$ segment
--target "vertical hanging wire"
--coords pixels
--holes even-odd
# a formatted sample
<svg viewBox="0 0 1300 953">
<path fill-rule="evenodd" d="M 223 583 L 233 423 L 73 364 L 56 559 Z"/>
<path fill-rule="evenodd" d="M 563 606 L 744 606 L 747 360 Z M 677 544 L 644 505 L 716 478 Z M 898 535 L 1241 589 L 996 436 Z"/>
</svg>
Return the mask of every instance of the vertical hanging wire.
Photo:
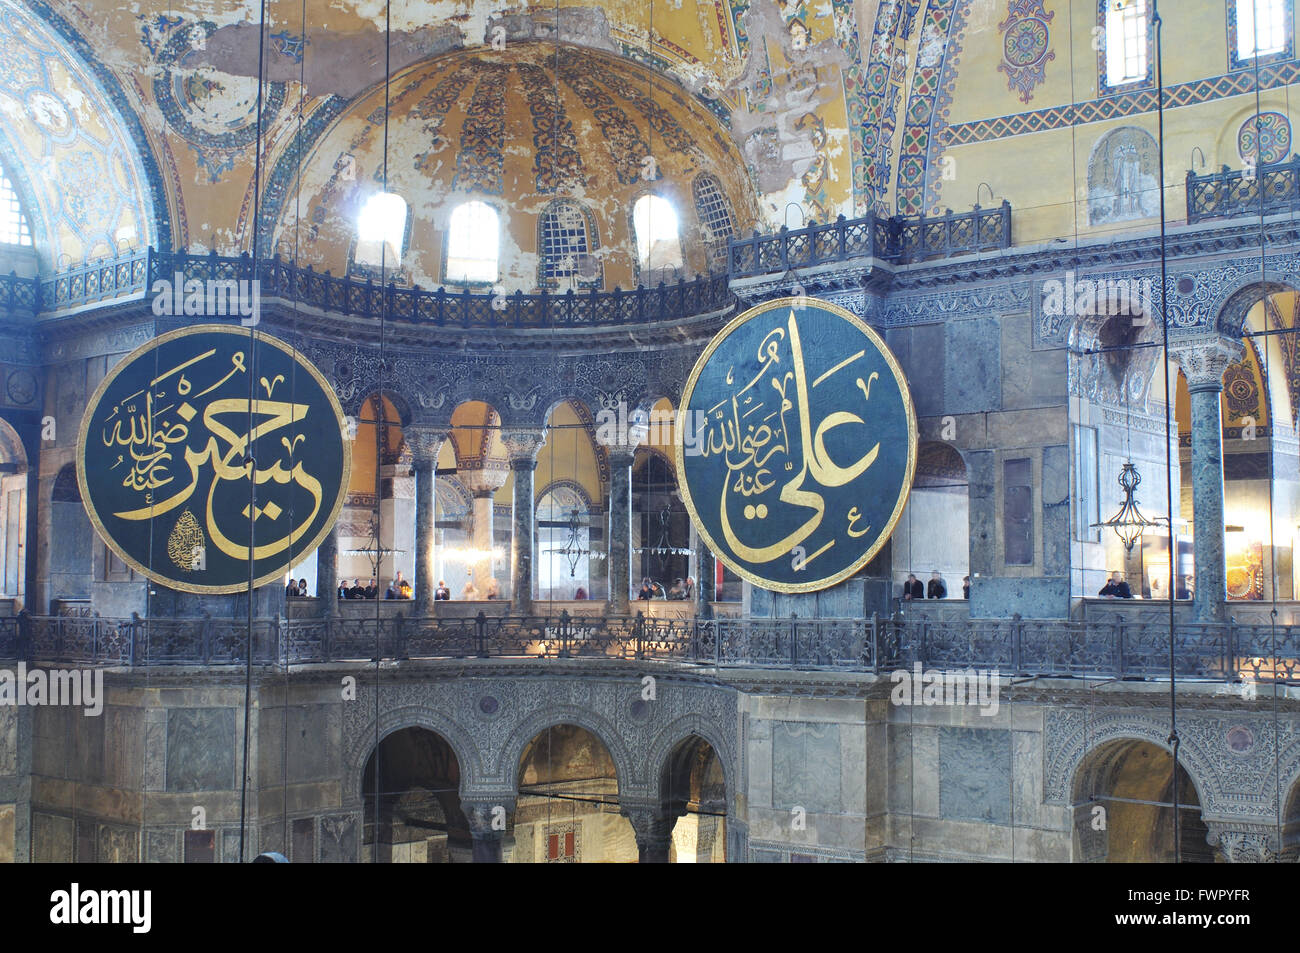
<svg viewBox="0 0 1300 953">
<path fill-rule="evenodd" d="M 1152 0 L 1151 22 L 1155 35 L 1155 67 L 1157 84 L 1158 161 L 1160 216 L 1160 279 L 1159 308 L 1161 319 L 1165 411 L 1166 499 L 1170 533 L 1170 544 L 1168 608 L 1169 637 L 1168 641 L 1170 734 L 1168 738 L 1172 755 L 1172 827 L 1175 863 L 1181 863 L 1179 805 L 1179 737 L 1177 729 L 1174 586 L 1173 531 L 1172 450 L 1170 446 L 1171 416 L 1169 357 L 1169 324 L 1167 306 L 1167 226 L 1164 157 L 1164 96 L 1162 55 L 1163 23 L 1159 13 L 1157 0 Z"/>
<path fill-rule="evenodd" d="M 1284 795 L 1281 786 L 1278 681 L 1280 670 L 1277 648 L 1277 591 L 1278 581 L 1274 502 L 1275 484 L 1275 457 L 1273 436 L 1277 426 L 1275 414 L 1272 409 L 1268 371 L 1269 353 L 1269 337 L 1264 337 L 1261 367 L 1264 398 L 1269 409 L 1269 496 L 1269 538 L 1271 605 L 1270 618 L 1270 655 L 1272 671 L 1272 693 L 1274 776 L 1278 847 L 1282 850 Z M 1267 330 L 1267 300 L 1270 296 L 1266 279 L 1266 238 L 1264 229 L 1265 209 L 1265 183 L 1262 171 L 1261 132 L 1261 75 L 1259 33 L 1259 0 L 1252 0 L 1253 62 L 1255 105 L 1255 170 L 1259 199 L 1260 285 L 1263 295 L 1261 302 L 1264 313 L 1261 330 Z"/>
<path fill-rule="evenodd" d="M 380 242 L 380 353 L 377 394 L 375 400 L 375 570 L 375 699 L 374 706 L 375 736 L 374 759 L 375 821 L 372 842 L 372 861 L 378 861 L 381 811 L 380 690 L 382 649 L 379 586 L 383 554 L 382 479 L 382 447 L 388 430 L 384 405 L 384 381 L 386 370 L 386 324 L 388 296 L 386 286 L 386 267 L 387 238 L 383 235 Z M 383 192 L 387 195 L 389 188 L 388 175 L 391 63 L 391 0 L 385 0 L 384 118 L 382 148 L 382 176 Z"/>
<path fill-rule="evenodd" d="M 305 64 L 307 49 L 306 24 L 306 0 L 301 0 L 300 10 L 301 22 L 301 57 L 299 63 L 299 98 L 296 112 L 295 155 L 294 235 L 291 275 L 296 279 L 300 250 L 301 228 L 301 196 L 303 111 L 306 91 Z M 289 659 L 287 653 L 283 665 L 281 764 L 282 790 L 282 825 L 281 842 L 286 849 L 290 849 L 288 784 L 289 710 L 288 698 L 289 674 Z M 298 342 L 300 338 L 300 319 L 298 294 L 293 292 L 290 296 L 292 312 L 292 349 L 295 357 L 290 370 L 290 392 L 296 394 Z M 291 650 L 294 615 L 292 602 L 286 599 L 286 648 Z M 323 600 L 336 598 L 336 592 L 322 595 L 318 555 L 318 567 L 316 583 L 318 605 L 323 613 L 329 604 Z M 291 540 L 288 552 L 288 564 L 292 583 L 294 545 Z M 295 513 L 295 498 L 291 496 L 289 505 L 290 525 L 294 525 Z M 296 442 L 291 440 L 290 464 L 296 452 Z"/>
<path fill-rule="evenodd" d="M 242 864 L 246 858 L 248 765 L 251 725 L 252 658 L 254 649 L 255 549 L 256 489 L 252 436 L 254 429 L 256 395 L 254 388 L 256 379 L 257 333 L 254 326 L 249 326 L 249 358 L 248 365 L 249 401 L 248 424 L 244 458 L 249 484 L 249 526 L 247 612 L 247 649 L 245 669 L 243 743 L 240 788 L 240 836 L 239 859 Z M 263 126 L 263 87 L 266 21 L 266 0 L 260 0 L 259 23 L 254 170 L 252 211 L 251 254 L 252 279 L 256 281 L 259 247 L 261 166 Z"/>
</svg>

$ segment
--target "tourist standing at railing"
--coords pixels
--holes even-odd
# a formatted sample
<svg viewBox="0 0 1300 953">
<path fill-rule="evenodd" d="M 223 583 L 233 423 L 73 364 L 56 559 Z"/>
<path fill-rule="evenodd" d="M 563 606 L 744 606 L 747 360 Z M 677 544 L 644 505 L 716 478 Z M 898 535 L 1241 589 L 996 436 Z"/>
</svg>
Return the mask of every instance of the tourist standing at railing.
<svg viewBox="0 0 1300 953">
<path fill-rule="evenodd" d="M 435 601 L 446 601 L 450 600 L 450 590 L 444 580 L 440 579 L 435 590 Z"/>
<path fill-rule="evenodd" d="M 462 591 L 462 599 L 469 601 L 476 601 L 479 597 L 472 573 L 468 576 Z"/>
<path fill-rule="evenodd" d="M 291 578 L 288 582 L 286 589 L 286 598 L 298 598 L 298 589 L 296 581 Z"/>
<path fill-rule="evenodd" d="M 692 600 L 695 586 L 695 581 L 693 577 L 688 576 L 685 582 L 685 590 L 683 598 L 686 600 Z"/>
<path fill-rule="evenodd" d="M 925 588 L 923 583 L 913 574 L 909 573 L 904 584 L 902 597 L 903 601 L 908 602 L 916 600 L 923 600 L 925 597 Z"/>
<path fill-rule="evenodd" d="M 480 597 L 489 600 L 498 599 L 500 596 L 499 584 L 494 576 L 489 576 L 486 582 L 485 591 Z"/>
<path fill-rule="evenodd" d="M 297 596 L 300 598 L 308 598 L 308 587 L 306 578 L 301 578 L 298 582 L 298 589 Z"/>
<path fill-rule="evenodd" d="M 927 591 L 927 598 L 932 599 L 941 599 L 946 598 L 947 594 L 946 585 L 938 571 L 934 571 L 928 584 Z"/>
<path fill-rule="evenodd" d="M 1107 597 L 1131 599 L 1133 595 L 1127 582 L 1123 580 L 1122 575 L 1118 572 L 1113 572 L 1106 584 L 1099 592 L 1100 596 Z"/>
<path fill-rule="evenodd" d="M 368 599 L 376 599 L 378 595 L 377 583 L 375 578 L 371 577 L 364 591 L 364 598 Z"/>
<path fill-rule="evenodd" d="M 580 601 L 587 600 L 588 596 L 585 588 L 580 586 L 575 592 L 574 599 Z"/>
<path fill-rule="evenodd" d="M 969 600 L 970 596 L 970 576 L 963 576 L 963 600 Z"/>
<path fill-rule="evenodd" d="M 361 584 L 360 578 L 353 579 L 353 586 L 347 591 L 347 598 L 354 600 L 366 598 L 366 590 Z"/>
<path fill-rule="evenodd" d="M 655 589 L 652 580 L 648 577 L 643 577 L 642 585 L 637 597 L 639 601 L 647 601 L 652 600 L 655 596 Z"/>
<path fill-rule="evenodd" d="M 337 594 L 338 599 L 349 599 L 349 588 L 347 585 L 347 580 L 345 579 L 340 582 Z"/>
</svg>

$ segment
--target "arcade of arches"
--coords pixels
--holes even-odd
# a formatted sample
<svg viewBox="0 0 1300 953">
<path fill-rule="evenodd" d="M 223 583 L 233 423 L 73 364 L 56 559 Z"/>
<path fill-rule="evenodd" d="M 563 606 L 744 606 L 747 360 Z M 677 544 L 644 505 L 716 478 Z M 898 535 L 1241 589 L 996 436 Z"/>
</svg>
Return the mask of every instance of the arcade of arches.
<svg viewBox="0 0 1300 953">
<path fill-rule="evenodd" d="M 188 4 L 181 0 L 0 0 L 0 861 L 237 862 L 268 852 L 294 862 L 518 862 L 1271 861 L 1300 859 L 1300 172 L 1289 94 L 1300 78 L 1295 0 L 1176 0 L 1126 4 L 1079 0 L 610 0 Z M 87 510 L 83 419 L 101 384 L 139 346 L 198 323 L 254 327 L 288 346 L 338 399 L 350 465 L 336 521 L 311 547 L 294 543 L 272 583 L 235 592 L 179 592 L 105 542 Z M 734 572 L 697 531 L 679 482 L 677 447 L 700 437 L 682 396 L 698 359 L 723 327 L 754 305 L 812 296 L 842 308 L 876 331 L 896 360 L 916 410 L 915 478 L 889 540 L 858 573 L 818 592 L 774 592 Z M 7 703 L 18 665 L 104 673 L 103 710 Z M 256 313 L 172 303 L 187 286 L 250 280 Z M 292 402 L 302 380 L 261 382 Z M 254 498 L 249 523 L 276 513 Z"/>
</svg>

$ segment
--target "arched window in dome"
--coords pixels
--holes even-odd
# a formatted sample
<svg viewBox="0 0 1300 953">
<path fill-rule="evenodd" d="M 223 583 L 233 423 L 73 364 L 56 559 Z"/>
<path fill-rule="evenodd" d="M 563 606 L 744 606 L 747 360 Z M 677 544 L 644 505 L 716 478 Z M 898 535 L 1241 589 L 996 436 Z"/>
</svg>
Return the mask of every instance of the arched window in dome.
<svg viewBox="0 0 1300 953">
<path fill-rule="evenodd" d="M 1139 84 L 1149 84 L 1152 77 L 1152 36 L 1149 0 L 1108 0 L 1103 6 L 1105 38 L 1101 53 L 1103 72 L 1103 92 Z"/>
<path fill-rule="evenodd" d="M 541 258 L 539 283 L 542 288 L 565 290 L 581 287 L 598 287 L 601 283 L 600 263 L 593 254 L 599 243 L 594 220 L 589 211 L 577 202 L 561 200 L 552 203 L 545 208 L 539 220 L 539 247 Z"/>
<path fill-rule="evenodd" d="M 0 243 L 31 246 L 33 242 L 27 218 L 22 208 L 16 191 L 6 171 L 0 166 Z"/>
<path fill-rule="evenodd" d="M 637 199 L 633 208 L 632 221 L 637 250 L 637 259 L 644 278 L 651 282 L 668 278 L 668 272 L 682 269 L 684 263 L 680 238 L 678 216 L 672 204 L 660 195 L 646 194 Z"/>
<path fill-rule="evenodd" d="M 730 206 L 717 178 L 705 172 L 695 179 L 693 189 L 698 219 L 704 229 L 711 267 L 721 264 L 725 268 L 727 239 L 734 234 L 734 222 Z"/>
<path fill-rule="evenodd" d="M 444 275 L 446 282 L 495 283 L 499 277 L 500 225 L 498 212 L 485 202 L 474 200 L 458 205 L 451 213 L 447 235 Z"/>
</svg>

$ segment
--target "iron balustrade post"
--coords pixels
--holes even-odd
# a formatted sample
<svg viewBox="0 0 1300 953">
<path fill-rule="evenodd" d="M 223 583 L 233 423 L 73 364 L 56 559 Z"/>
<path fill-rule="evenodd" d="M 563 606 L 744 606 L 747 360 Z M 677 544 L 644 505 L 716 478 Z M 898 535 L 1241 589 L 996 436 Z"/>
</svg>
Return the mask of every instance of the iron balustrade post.
<svg viewBox="0 0 1300 953">
<path fill-rule="evenodd" d="M 1116 660 L 1116 678 L 1124 679 L 1127 669 L 1126 662 L 1126 644 L 1127 640 L 1126 621 L 1123 616 L 1116 616 L 1115 642 Z M 1085 646 L 1087 634 L 1085 630 Z"/>
<path fill-rule="evenodd" d="M 880 648 L 880 621 L 878 612 L 873 610 L 870 621 L 870 641 L 869 648 L 870 656 L 869 665 L 871 673 L 879 675 Z"/>
<path fill-rule="evenodd" d="M 1020 613 L 1014 613 L 1012 619 L 1011 639 L 1012 661 L 1012 667 L 1015 674 L 1023 674 L 1022 659 L 1022 644 L 1023 632 L 1022 617 Z"/>
<path fill-rule="evenodd" d="M 560 644 L 557 655 L 557 657 L 566 658 L 569 656 L 569 643 L 571 619 L 570 615 L 566 609 L 562 609 L 559 621 L 559 625 L 558 632 Z"/>
<path fill-rule="evenodd" d="M 407 647 L 407 639 L 404 614 L 399 611 L 393 616 L 392 621 L 393 636 L 392 641 L 392 652 L 395 659 L 405 660 L 409 658 Z"/>
<path fill-rule="evenodd" d="M 798 643 L 797 615 L 792 613 L 790 619 L 790 645 L 791 663 L 792 667 L 797 667 L 799 658 Z"/>
<path fill-rule="evenodd" d="M 1238 674 L 1234 660 L 1238 657 L 1238 649 L 1239 641 L 1236 630 L 1235 617 L 1230 617 L 1229 622 L 1221 642 L 1221 646 L 1223 670 L 1231 680 Z"/>
<path fill-rule="evenodd" d="M 129 653 L 131 665 L 142 664 L 147 664 L 147 647 L 140 645 L 148 635 L 143 633 L 144 625 L 139 613 L 133 612 L 131 621 L 129 625 Z"/>
<path fill-rule="evenodd" d="M 639 660 L 644 658 L 643 640 L 645 623 L 644 613 L 638 610 L 634 627 L 635 649 L 635 657 Z"/>
<path fill-rule="evenodd" d="M 488 658 L 486 642 L 486 617 L 484 611 L 480 609 L 475 617 L 476 637 L 479 658 Z"/>
</svg>

